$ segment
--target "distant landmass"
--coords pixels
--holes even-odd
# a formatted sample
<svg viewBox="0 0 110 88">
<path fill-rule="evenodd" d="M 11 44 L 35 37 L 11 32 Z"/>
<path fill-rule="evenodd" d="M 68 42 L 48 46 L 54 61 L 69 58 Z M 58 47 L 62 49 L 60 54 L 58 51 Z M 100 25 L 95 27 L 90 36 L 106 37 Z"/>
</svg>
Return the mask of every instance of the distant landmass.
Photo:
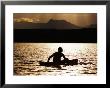
<svg viewBox="0 0 110 88">
<path fill-rule="evenodd" d="M 87 27 L 89 28 L 97 28 L 97 24 L 92 24 Z"/>
<path fill-rule="evenodd" d="M 46 23 L 39 23 L 25 22 L 15 22 L 14 25 L 14 29 L 81 29 L 81 27 L 79 27 L 71 23 L 64 20 L 55 20 L 51 19 Z"/>
<path fill-rule="evenodd" d="M 84 28 L 88 28 L 97 29 L 97 24 L 91 24 L 86 27 Z"/>
<path fill-rule="evenodd" d="M 47 43 L 45 42 L 60 43 L 58 42 L 67 43 L 96 43 L 97 41 L 97 25 L 95 24 L 88 25 L 86 28 L 81 28 L 64 20 L 51 20 L 53 19 L 50 20 L 46 23 L 40 23 L 24 22 L 16 22 L 14 25 L 14 42 L 38 42 L 42 43 L 40 42 Z M 22 30 L 19 30 L 20 29 Z M 56 30 L 57 29 L 59 30 Z"/>
</svg>

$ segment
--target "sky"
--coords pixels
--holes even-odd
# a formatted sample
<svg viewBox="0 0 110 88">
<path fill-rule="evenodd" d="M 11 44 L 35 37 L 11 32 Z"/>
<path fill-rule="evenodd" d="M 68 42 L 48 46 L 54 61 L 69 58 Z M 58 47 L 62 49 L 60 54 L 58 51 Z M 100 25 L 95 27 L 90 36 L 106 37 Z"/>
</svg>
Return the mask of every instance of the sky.
<svg viewBox="0 0 110 88">
<path fill-rule="evenodd" d="M 15 13 L 13 14 L 14 20 L 14 22 L 26 22 L 41 23 L 47 23 L 50 19 L 57 20 L 66 20 L 66 21 L 71 23 L 80 27 L 85 27 L 92 24 L 97 24 L 97 14 L 95 13 Z"/>
</svg>

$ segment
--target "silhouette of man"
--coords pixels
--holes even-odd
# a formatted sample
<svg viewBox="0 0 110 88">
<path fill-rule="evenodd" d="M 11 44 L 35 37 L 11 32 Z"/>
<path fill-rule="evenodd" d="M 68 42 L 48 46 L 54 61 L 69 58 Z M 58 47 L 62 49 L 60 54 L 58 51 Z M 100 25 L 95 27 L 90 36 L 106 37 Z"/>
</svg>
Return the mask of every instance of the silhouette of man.
<svg viewBox="0 0 110 88">
<path fill-rule="evenodd" d="M 54 57 L 53 58 L 53 62 L 57 64 L 59 64 L 61 61 L 61 57 L 63 57 L 66 62 L 68 59 L 68 57 L 67 59 L 63 53 L 62 54 L 63 50 L 62 47 L 59 47 L 58 50 L 59 51 L 54 53 L 49 57 L 47 62 L 49 62 L 50 58 Z"/>
</svg>

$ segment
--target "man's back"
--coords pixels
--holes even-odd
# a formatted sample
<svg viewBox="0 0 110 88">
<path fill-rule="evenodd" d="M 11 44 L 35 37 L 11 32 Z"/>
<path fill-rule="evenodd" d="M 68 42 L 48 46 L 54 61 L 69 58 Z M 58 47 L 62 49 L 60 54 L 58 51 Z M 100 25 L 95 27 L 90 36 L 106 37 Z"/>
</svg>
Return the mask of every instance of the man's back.
<svg viewBox="0 0 110 88">
<path fill-rule="evenodd" d="M 53 58 L 53 62 L 57 64 L 61 62 L 61 58 L 62 56 L 65 60 L 66 59 L 65 55 L 61 52 L 63 52 L 63 50 L 60 46 L 58 49 L 58 52 L 53 53 L 51 56 L 50 55 L 47 62 L 49 62 L 50 58 L 54 57 Z"/>
<path fill-rule="evenodd" d="M 64 54 L 60 52 L 55 52 L 53 55 L 53 62 L 57 63 L 60 62 L 61 62 L 61 58 Z"/>
</svg>

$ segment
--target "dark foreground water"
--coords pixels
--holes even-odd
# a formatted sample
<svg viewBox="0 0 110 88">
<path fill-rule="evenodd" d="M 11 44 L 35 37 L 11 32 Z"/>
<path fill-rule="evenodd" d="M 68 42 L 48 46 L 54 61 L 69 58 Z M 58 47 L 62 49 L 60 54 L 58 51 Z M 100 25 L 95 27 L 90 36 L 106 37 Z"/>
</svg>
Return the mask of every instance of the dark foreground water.
<svg viewBox="0 0 110 88">
<path fill-rule="evenodd" d="M 71 76 L 86 75 L 96 75 L 97 73 L 97 44 L 95 43 L 14 43 L 14 75 L 24 76 L 31 75 L 37 75 L 35 76 L 42 75 L 50 75 L 54 76 L 59 75 L 67 75 Z M 69 66 L 61 65 L 61 69 L 60 69 L 56 67 L 51 67 L 41 66 L 39 65 L 39 61 L 47 61 L 48 57 L 53 53 L 56 52 L 58 47 L 62 47 L 63 48 L 63 52 L 67 58 L 71 59 L 70 60 L 74 59 L 78 59 L 78 65 Z M 53 59 L 49 60 L 52 61 L 52 60 Z"/>
</svg>

